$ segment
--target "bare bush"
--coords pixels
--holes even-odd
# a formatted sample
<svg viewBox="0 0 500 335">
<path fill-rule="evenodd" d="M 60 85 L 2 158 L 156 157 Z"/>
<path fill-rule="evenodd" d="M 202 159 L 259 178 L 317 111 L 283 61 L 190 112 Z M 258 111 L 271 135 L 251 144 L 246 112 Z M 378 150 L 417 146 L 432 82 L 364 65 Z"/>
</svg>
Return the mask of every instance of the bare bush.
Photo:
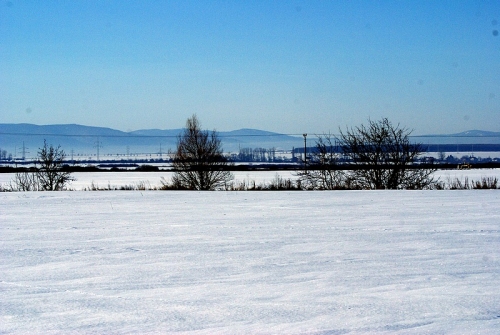
<svg viewBox="0 0 500 335">
<path fill-rule="evenodd" d="M 347 177 L 343 170 L 340 170 L 338 165 L 339 155 L 336 150 L 335 140 L 332 135 L 328 134 L 318 136 L 315 147 L 310 154 L 310 158 L 308 166 L 304 170 L 297 173 L 302 187 L 306 189 L 315 190 L 325 190 L 346 189 L 346 179 Z"/>
<path fill-rule="evenodd" d="M 268 183 L 263 182 L 263 183 L 258 184 L 253 180 L 248 180 L 238 181 L 229 185 L 226 189 L 228 191 L 270 191 L 293 190 L 301 190 L 302 188 L 300 182 L 289 179 L 291 178 L 286 179 L 278 174 L 276 174 L 273 180 Z"/>
<path fill-rule="evenodd" d="M 11 182 L 9 187 L 11 191 L 39 191 L 39 184 L 36 172 L 22 171 L 24 172 L 19 172 L 14 175 L 14 179 Z"/>
<path fill-rule="evenodd" d="M 463 182 L 460 178 L 450 179 L 448 181 L 448 186 L 450 190 L 464 190 L 471 189 L 471 184 L 470 186 L 468 177 L 465 177 Z"/>
<path fill-rule="evenodd" d="M 68 183 L 71 181 L 75 180 L 71 175 L 70 171 L 65 170 L 63 165 L 66 157 L 65 152 L 59 147 L 54 147 L 50 145 L 44 140 L 44 144 L 42 148 L 39 149 L 35 167 L 32 171 L 24 171 L 15 174 L 14 178 L 11 182 L 10 188 L 14 191 L 58 191 L 65 190 Z"/>
<path fill-rule="evenodd" d="M 495 177 L 484 177 L 479 181 L 474 182 L 473 187 L 475 189 L 497 189 L 499 188 L 498 179 Z"/>
<path fill-rule="evenodd" d="M 143 191 L 155 190 L 162 189 L 151 185 L 149 181 L 140 181 L 132 184 L 120 185 L 121 186 L 112 185 L 108 182 L 107 186 L 101 187 L 96 183 L 92 181 L 90 186 L 83 189 L 85 191 L 113 191 L 120 190 Z"/>
<path fill-rule="evenodd" d="M 345 132 L 340 131 L 340 145 L 344 154 L 356 167 L 353 173 L 354 180 L 361 188 L 368 189 L 418 189 L 429 188 L 434 181 L 431 175 L 436 169 L 424 168 L 416 168 L 412 166 L 423 151 L 422 145 L 418 143 L 411 143 L 409 138 L 411 131 L 406 128 L 400 128 L 399 125 L 395 126 L 386 118 L 379 121 L 369 121 L 367 126 L 363 125 L 349 129 Z"/>
</svg>

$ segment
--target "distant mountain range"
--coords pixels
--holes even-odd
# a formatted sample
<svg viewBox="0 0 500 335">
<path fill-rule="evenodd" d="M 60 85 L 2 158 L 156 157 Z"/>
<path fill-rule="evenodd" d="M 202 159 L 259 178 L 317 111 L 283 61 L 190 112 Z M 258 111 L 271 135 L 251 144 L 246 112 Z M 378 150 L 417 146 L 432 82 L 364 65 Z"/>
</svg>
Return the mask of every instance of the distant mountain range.
<svg viewBox="0 0 500 335">
<path fill-rule="evenodd" d="M 68 154 L 72 152 L 84 155 L 94 154 L 99 150 L 101 155 L 145 153 L 157 154 L 175 150 L 177 138 L 183 129 L 147 129 L 125 132 L 109 128 L 88 126 L 73 124 L 49 125 L 19 124 L 5 124 L 0 124 L 0 150 L 6 150 L 18 158 L 24 153 L 26 157 L 33 157 L 43 144 L 44 139 L 55 146 L 60 145 Z M 304 144 L 303 136 L 294 136 L 255 129 L 241 129 L 233 131 L 218 132 L 225 151 L 237 151 L 241 148 L 274 148 L 278 150 L 292 150 L 292 148 L 302 148 Z M 495 132 L 476 130 L 471 130 L 460 133 L 444 135 L 425 135 L 412 137 L 417 141 L 426 144 L 500 144 L 500 132 Z M 314 146 L 314 135 L 310 134 L 308 138 L 308 146 Z"/>
<path fill-rule="evenodd" d="M 425 135 L 413 136 L 412 138 L 417 142 L 425 144 L 496 144 L 500 144 L 500 132 L 495 132 L 479 130 L 469 130 L 463 132 L 452 134 L 443 134 Z"/>
<path fill-rule="evenodd" d="M 424 135 L 421 137 L 484 137 L 500 137 L 500 132 L 495 132 L 479 130 L 468 130 L 470 131 L 465 131 L 460 133 L 452 134 L 441 135 L 437 134 L 433 135 Z"/>
<path fill-rule="evenodd" d="M 170 150 L 175 150 L 177 139 L 184 129 L 146 129 L 126 132 L 109 128 L 88 126 L 73 124 L 51 125 L 17 124 L 0 124 L 0 150 L 6 150 L 19 158 L 21 151 L 25 152 L 26 157 L 32 157 L 43 144 L 44 140 L 56 146 L 60 145 L 68 154 L 72 151 L 84 154 L 95 154 L 99 147 L 100 154 L 120 154 L 143 153 L 157 154 L 161 152 L 166 153 Z M 303 137 L 293 136 L 254 129 L 240 129 L 226 132 L 218 132 L 225 151 L 238 151 L 238 149 L 247 147 L 254 148 L 258 147 L 269 148 L 273 147 L 277 150 L 290 150 L 294 147 L 303 146 Z"/>
</svg>

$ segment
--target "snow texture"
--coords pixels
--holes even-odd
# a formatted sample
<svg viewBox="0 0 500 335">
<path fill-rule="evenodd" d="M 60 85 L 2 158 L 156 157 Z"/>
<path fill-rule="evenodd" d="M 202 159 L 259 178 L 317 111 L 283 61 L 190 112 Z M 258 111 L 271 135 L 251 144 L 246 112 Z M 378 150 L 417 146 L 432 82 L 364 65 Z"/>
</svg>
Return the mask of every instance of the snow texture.
<svg viewBox="0 0 500 335">
<path fill-rule="evenodd" d="M 0 334 L 312 334 L 500 334 L 500 192 L 493 190 L 476 191 L 348 191 L 326 192 L 213 192 L 149 191 L 0 193 Z"/>
<path fill-rule="evenodd" d="M 104 189 L 108 188 L 115 189 L 126 186 L 133 186 L 143 185 L 147 187 L 162 187 L 161 178 L 170 181 L 173 173 L 168 171 L 150 172 L 123 171 L 121 172 L 92 172 L 74 173 L 71 175 L 77 179 L 69 184 L 68 189 L 77 191 L 90 189 L 92 185 L 99 188 Z M 467 178 L 470 181 L 481 181 L 482 178 L 496 178 L 500 180 L 500 169 L 472 169 L 470 170 L 438 170 L 433 175 L 435 179 L 448 184 L 456 179 L 460 180 L 463 184 Z M 254 181 L 257 185 L 271 183 L 279 176 L 279 178 L 297 180 L 297 171 L 233 171 L 235 185 L 242 182 L 250 183 Z M 8 189 L 13 182 L 15 175 L 14 173 L 0 173 L 0 186 Z"/>
</svg>

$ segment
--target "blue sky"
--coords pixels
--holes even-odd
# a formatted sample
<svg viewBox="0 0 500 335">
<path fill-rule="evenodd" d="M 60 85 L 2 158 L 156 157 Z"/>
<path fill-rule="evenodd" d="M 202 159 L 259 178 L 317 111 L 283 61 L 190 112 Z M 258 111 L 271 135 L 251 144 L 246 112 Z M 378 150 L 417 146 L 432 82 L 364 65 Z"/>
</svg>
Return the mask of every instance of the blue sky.
<svg viewBox="0 0 500 335">
<path fill-rule="evenodd" d="M 74 123 L 128 130 L 151 128 L 181 128 L 189 116 L 196 112 L 205 128 L 224 131 L 242 128 L 255 128 L 285 133 L 317 133 L 332 132 L 384 117 L 414 130 L 414 134 L 451 133 L 474 129 L 500 131 L 500 1 L 131 1 L 14 1 L 0 0 L 0 122 L 47 124 Z"/>
</svg>

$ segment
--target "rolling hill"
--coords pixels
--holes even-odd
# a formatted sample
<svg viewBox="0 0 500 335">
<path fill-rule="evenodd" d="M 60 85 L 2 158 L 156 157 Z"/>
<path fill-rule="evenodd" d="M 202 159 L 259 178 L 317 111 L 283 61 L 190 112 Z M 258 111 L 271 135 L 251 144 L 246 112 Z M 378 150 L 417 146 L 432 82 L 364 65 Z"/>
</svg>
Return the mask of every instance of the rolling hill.
<svg viewBox="0 0 500 335">
<path fill-rule="evenodd" d="M 27 158 L 34 156 L 45 140 L 55 146 L 60 145 L 68 154 L 73 153 L 80 155 L 95 155 L 98 149 L 101 155 L 122 155 L 136 153 L 146 153 L 153 154 L 164 153 L 175 149 L 177 138 L 183 129 L 147 129 L 125 132 L 109 128 L 78 125 L 78 124 L 45 125 L 23 124 L 5 124 L 0 124 L 0 149 L 5 150 L 17 157 L 21 157 L 23 151 Z M 254 129 L 242 129 L 226 132 L 218 132 L 225 151 L 236 151 L 240 148 L 249 147 L 253 148 L 258 147 L 269 148 L 273 147 L 279 150 L 290 150 L 295 147 L 304 145 L 302 137 L 298 137 L 265 131 Z"/>
</svg>

